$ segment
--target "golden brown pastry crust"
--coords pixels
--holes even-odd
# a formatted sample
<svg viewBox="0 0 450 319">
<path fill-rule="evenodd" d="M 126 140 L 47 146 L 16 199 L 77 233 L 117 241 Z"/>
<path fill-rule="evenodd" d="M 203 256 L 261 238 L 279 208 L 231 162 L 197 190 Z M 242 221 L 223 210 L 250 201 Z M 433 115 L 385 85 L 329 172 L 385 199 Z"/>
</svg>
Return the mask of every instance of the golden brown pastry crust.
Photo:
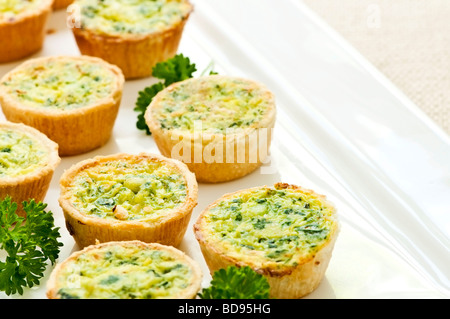
<svg viewBox="0 0 450 319">
<path fill-rule="evenodd" d="M 48 151 L 48 155 L 42 168 L 21 176 L 15 177 L 2 177 L 0 180 L 0 198 L 11 197 L 12 201 L 16 202 L 18 206 L 16 213 L 20 216 L 25 217 L 26 215 L 22 208 L 22 202 L 33 199 L 37 202 L 43 201 L 49 188 L 54 172 L 60 162 L 60 158 L 58 155 L 58 145 L 47 138 L 44 134 L 33 128 L 20 123 L 0 122 L 0 128 L 6 128 L 22 132 L 42 143 L 42 144 Z"/>
<path fill-rule="evenodd" d="M 193 226 L 195 236 L 198 242 L 207 265 L 211 273 L 222 268 L 233 265 L 239 267 L 248 266 L 257 272 L 266 277 L 270 285 L 270 297 L 278 299 L 294 299 L 303 297 L 315 290 L 321 282 L 324 276 L 330 260 L 339 231 L 339 225 L 336 219 L 327 241 L 317 252 L 297 261 L 297 265 L 293 266 L 284 266 L 271 262 L 263 263 L 262 266 L 247 260 L 244 254 L 239 259 L 228 255 L 212 240 L 206 236 L 203 231 L 205 221 L 204 218 L 208 211 L 222 201 L 232 197 L 242 192 L 251 191 L 252 188 L 226 194 L 204 209 Z M 300 190 L 304 193 L 313 194 L 322 201 L 327 203 L 327 207 L 332 208 L 335 215 L 335 207 L 322 195 L 316 194 L 314 191 L 305 189 L 299 186 L 280 183 L 277 185 L 283 188 L 288 188 Z M 252 189 L 258 189 L 258 186 Z"/>
<path fill-rule="evenodd" d="M 177 88 L 182 82 L 176 82 L 157 94 L 149 105 L 145 114 L 145 120 L 161 153 L 168 157 L 172 157 L 173 149 L 183 149 L 182 143 L 186 145 L 185 149 L 190 149 L 192 154 L 181 154 L 184 159 L 178 158 L 183 161 L 196 176 L 197 182 L 210 183 L 226 182 L 237 179 L 247 175 L 259 168 L 267 160 L 272 138 L 273 130 L 276 119 L 276 111 L 275 98 L 272 92 L 266 89 L 264 99 L 270 102 L 269 110 L 259 122 L 252 126 L 233 134 L 216 134 L 204 133 L 200 136 L 173 127 L 169 130 L 161 128 L 161 124 L 154 111 L 162 107 L 161 100 L 165 94 Z M 220 150 L 224 158 L 223 162 L 217 162 L 209 160 L 203 156 L 206 148 Z M 267 137 L 261 144 L 255 143 L 251 136 L 257 136 L 260 134 Z M 255 86 L 263 86 L 259 82 L 244 79 Z M 210 78 L 227 78 L 229 76 L 215 75 Z M 238 158 L 242 152 L 246 155 L 244 159 Z M 228 161 L 227 152 L 233 159 Z M 262 147 L 268 152 L 259 152 Z M 185 81 L 196 81 L 195 77 Z M 202 161 L 196 161 L 199 157 Z"/>
<path fill-rule="evenodd" d="M 53 6 L 53 10 L 58 10 L 66 8 L 75 0 L 54 0 Z"/>
<path fill-rule="evenodd" d="M 37 52 L 42 48 L 46 32 L 45 28 L 49 17 L 52 11 L 53 0 L 42 0 L 42 4 L 34 10 L 30 10 L 18 15 L 13 21 L 1 20 L 0 18 L 0 63 L 12 62 L 26 57 Z"/>
<path fill-rule="evenodd" d="M 189 265 L 189 266 L 192 271 L 192 275 L 189 286 L 178 294 L 171 297 L 171 299 L 194 299 L 201 288 L 202 274 L 200 267 L 197 262 L 183 252 L 171 246 L 162 245 L 157 243 L 145 243 L 141 241 L 134 240 L 132 241 L 115 241 L 104 243 L 99 243 L 88 246 L 81 250 L 72 253 L 67 259 L 62 262 L 57 264 L 53 270 L 47 283 L 47 292 L 46 294 L 49 299 L 59 299 L 57 281 L 58 277 L 63 269 L 72 263 L 81 255 L 89 251 L 108 246 L 116 245 L 131 246 L 137 246 L 143 249 L 153 249 L 166 251 L 175 257 Z"/>
<path fill-rule="evenodd" d="M 74 57 L 56 56 L 32 59 L 27 61 L 8 73 L 2 78 L 1 82 L 5 81 L 9 78 L 14 76 L 15 71 L 31 64 L 43 62 L 55 59 L 65 59 L 78 60 L 82 62 L 98 63 L 108 69 L 114 74 L 116 83 L 115 87 L 110 95 L 90 105 L 71 110 L 58 110 L 27 106 L 21 103 L 15 98 L 11 96 L 0 86 L 0 101 L 3 112 L 7 120 L 13 122 L 22 123 L 34 127 L 45 134 L 59 145 L 59 152 L 60 156 L 70 156 L 84 153 L 103 146 L 110 139 L 121 102 L 124 80 L 123 74 L 119 68 L 95 57 L 83 56 Z"/>
<path fill-rule="evenodd" d="M 59 201 L 64 213 L 67 228 L 69 232 L 74 238 L 77 244 L 82 247 L 94 244 L 97 240 L 101 242 L 124 240 L 140 240 L 146 242 L 155 242 L 176 247 L 180 245 L 188 226 L 193 209 L 197 205 L 198 187 L 195 177 L 184 164 L 178 161 L 155 154 L 141 153 L 136 155 L 121 153 L 107 156 L 100 156 L 82 161 L 74 165 L 63 174 L 60 180 L 61 191 Z M 72 180 L 80 171 L 86 168 L 94 166 L 106 161 L 117 159 L 130 159 L 128 158 L 141 157 L 153 160 L 166 162 L 174 167 L 184 176 L 187 187 L 187 195 L 185 203 L 182 206 L 166 213 L 166 218 L 154 223 L 150 223 L 138 221 L 120 220 L 110 220 L 88 216 L 77 210 L 70 201 L 70 196 L 69 187 Z"/>
<path fill-rule="evenodd" d="M 191 4 L 191 11 L 179 22 L 173 25 L 169 29 L 159 32 L 147 34 L 128 34 L 120 36 L 100 34 L 90 30 L 74 27 L 72 29 L 78 48 L 82 54 L 99 57 L 119 67 L 123 72 L 126 79 L 133 79 L 147 77 L 151 76 L 153 67 L 158 63 L 173 57 L 177 52 L 185 25 L 193 9 Z"/>
</svg>

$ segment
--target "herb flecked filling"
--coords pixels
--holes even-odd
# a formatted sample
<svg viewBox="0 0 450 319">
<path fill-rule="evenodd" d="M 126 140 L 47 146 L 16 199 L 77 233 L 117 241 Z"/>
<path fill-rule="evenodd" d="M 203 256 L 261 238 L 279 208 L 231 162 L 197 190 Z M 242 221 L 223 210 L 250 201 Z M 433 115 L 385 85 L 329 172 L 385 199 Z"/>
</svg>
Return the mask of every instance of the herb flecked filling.
<svg viewBox="0 0 450 319">
<path fill-rule="evenodd" d="M 303 193 L 297 190 L 290 189 L 264 188 L 241 193 L 223 201 L 209 210 L 206 218 L 207 232 L 223 246 L 231 246 L 235 251 L 243 253 L 256 254 L 267 260 L 273 261 L 284 264 L 295 265 L 300 256 L 316 251 L 328 240 L 334 221 L 331 215 L 331 209 L 324 204 L 320 199 L 308 193 Z"/>
</svg>

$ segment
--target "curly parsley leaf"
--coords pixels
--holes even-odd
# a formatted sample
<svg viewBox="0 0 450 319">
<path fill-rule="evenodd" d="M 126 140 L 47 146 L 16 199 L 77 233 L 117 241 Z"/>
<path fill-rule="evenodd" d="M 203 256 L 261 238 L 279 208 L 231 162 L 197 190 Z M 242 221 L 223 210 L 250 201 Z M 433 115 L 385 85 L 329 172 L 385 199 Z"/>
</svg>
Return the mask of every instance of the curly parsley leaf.
<svg viewBox="0 0 450 319">
<path fill-rule="evenodd" d="M 150 130 L 145 121 L 145 112 L 154 97 L 157 93 L 173 83 L 182 81 L 193 77 L 193 74 L 197 71 L 195 63 L 192 63 L 188 57 L 186 57 L 182 54 L 177 54 L 172 58 L 156 64 L 152 70 L 152 76 L 161 80 L 163 80 L 146 88 L 143 90 L 138 92 L 138 97 L 135 106 L 134 111 L 138 112 L 136 127 L 140 130 L 145 130 L 147 135 L 151 135 Z M 208 69 L 210 75 L 218 73 Z M 210 64 L 209 68 L 211 68 Z"/>
<path fill-rule="evenodd" d="M 151 135 L 150 130 L 145 121 L 145 111 L 156 94 L 163 89 L 173 83 L 191 78 L 196 70 L 195 64 L 191 63 L 189 58 L 184 56 L 183 54 L 179 54 L 163 62 L 158 63 L 153 67 L 152 74 L 155 78 L 161 79 L 164 81 L 156 83 L 151 86 L 147 87 L 143 90 L 138 92 L 138 97 L 135 106 L 134 111 L 138 112 L 136 127 L 141 130 L 145 130 L 147 135 Z"/>
<path fill-rule="evenodd" d="M 0 249 L 6 253 L 6 259 L 0 262 L 0 291 L 4 291 L 8 295 L 18 293 L 23 295 L 23 287 L 32 287 L 39 284 L 41 279 L 44 275 L 48 261 L 54 264 L 59 254 L 62 243 L 58 242 L 60 235 L 59 228 L 54 226 L 54 221 L 52 212 L 45 212 L 47 205 L 41 202 L 37 203 L 33 200 L 22 203 L 24 211 L 26 212 L 27 218 L 19 217 L 16 212 L 17 208 L 17 203 L 11 201 L 11 197 L 7 197 L 0 202 Z"/>
<path fill-rule="evenodd" d="M 152 135 L 145 121 L 144 115 L 147 108 L 150 103 L 155 95 L 164 88 L 163 83 L 157 83 L 146 88 L 138 93 L 138 98 L 136 102 L 135 111 L 139 112 L 138 116 L 138 120 L 136 124 L 137 128 L 141 130 L 145 130 L 147 135 Z"/>
<path fill-rule="evenodd" d="M 266 278 L 247 266 L 243 267 L 230 266 L 225 269 L 221 269 L 215 272 L 214 273 L 210 286 L 202 290 L 198 295 L 202 299 L 268 299 L 269 297 L 270 286 Z"/>
<path fill-rule="evenodd" d="M 152 71 L 152 75 L 157 78 L 164 80 L 164 86 L 168 86 L 173 83 L 185 80 L 193 77 L 193 74 L 196 70 L 196 65 L 190 62 L 190 59 L 182 54 L 179 54 L 174 57 L 163 62 L 156 64 Z"/>
</svg>

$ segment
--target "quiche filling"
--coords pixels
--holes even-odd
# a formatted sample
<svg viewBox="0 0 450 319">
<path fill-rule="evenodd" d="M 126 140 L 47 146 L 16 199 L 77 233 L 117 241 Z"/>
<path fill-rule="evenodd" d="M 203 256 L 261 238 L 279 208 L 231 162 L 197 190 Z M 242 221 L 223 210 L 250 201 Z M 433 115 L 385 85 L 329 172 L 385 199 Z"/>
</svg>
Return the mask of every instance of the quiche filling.
<svg viewBox="0 0 450 319">
<path fill-rule="evenodd" d="M 159 120 L 162 129 L 178 129 L 191 131 L 199 129 L 193 125 L 197 121 L 201 121 L 201 131 L 211 133 L 221 133 L 254 126 L 265 116 L 271 106 L 271 100 L 267 98 L 268 92 L 262 88 L 243 79 L 210 76 L 182 82 L 177 86 L 163 95 L 160 101 L 160 106 L 154 110 L 154 116 Z"/>
<path fill-rule="evenodd" d="M 102 65 L 95 63 L 83 61 L 66 59 L 62 60 L 54 59 L 56 60 L 49 60 L 44 63 L 34 63 L 26 67 L 20 69 L 5 81 L 1 84 L 7 88 L 8 93 L 16 98 L 22 104 L 33 107 L 42 107 L 63 110 L 68 110 L 88 106 L 108 96 L 114 90 L 115 82 L 115 78 L 113 73 Z"/>
<path fill-rule="evenodd" d="M 0 0 L 0 20 L 13 20 L 17 15 L 26 11 L 35 9 L 35 8 L 39 7 L 42 1 L 40 0 Z"/>
<path fill-rule="evenodd" d="M 144 249 L 140 247 L 116 245 L 111 245 L 93 250 L 89 250 L 78 256 L 74 262 L 63 268 L 57 283 L 57 294 L 62 299 L 119 299 L 147 299 L 170 298 L 189 286 L 192 272 L 188 264 L 174 257 L 166 251 L 154 249 Z"/>
<path fill-rule="evenodd" d="M 191 5 L 183 0 L 79 0 L 76 2 L 81 8 L 81 29 L 87 29 L 102 34 L 112 35 L 117 34 L 145 34 L 163 31 L 185 19 L 191 10 Z"/>
<path fill-rule="evenodd" d="M 1 128 L 0 131 L 0 177 L 18 177 L 35 171 L 46 164 L 45 160 L 48 154 L 48 150 L 40 142 L 21 132 L 5 128 Z"/>
<path fill-rule="evenodd" d="M 184 204 L 187 196 L 187 186 L 183 175 L 173 167 L 164 163 L 147 159 L 135 160 L 120 159 L 107 161 L 95 166 L 89 167 L 77 174 L 70 186 L 70 200 L 73 206 L 86 215 L 108 219 L 152 221 L 156 221 L 165 217 L 167 212 Z"/>
<path fill-rule="evenodd" d="M 298 261 L 316 251 L 326 243 L 335 222 L 332 216 L 333 210 L 327 206 L 315 195 L 295 189 L 283 188 L 276 185 L 272 187 L 262 187 L 255 190 L 245 191 L 221 202 L 209 210 L 203 223 L 206 227 L 207 237 L 211 236 L 212 240 L 218 243 L 229 254 L 237 256 L 244 255 L 254 258 L 262 263 L 267 261 L 285 265 L 297 265 Z"/>
</svg>

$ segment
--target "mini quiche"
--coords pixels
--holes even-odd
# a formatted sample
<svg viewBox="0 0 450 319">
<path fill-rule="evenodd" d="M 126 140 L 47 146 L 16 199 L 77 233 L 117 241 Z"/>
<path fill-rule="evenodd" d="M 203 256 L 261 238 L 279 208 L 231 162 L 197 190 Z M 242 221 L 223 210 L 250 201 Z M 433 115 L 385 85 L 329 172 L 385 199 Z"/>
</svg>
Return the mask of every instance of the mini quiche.
<svg viewBox="0 0 450 319">
<path fill-rule="evenodd" d="M 58 10 L 66 8 L 74 1 L 72 0 L 54 0 L 53 6 L 53 10 Z"/>
<path fill-rule="evenodd" d="M 102 146 L 110 139 L 121 101 L 124 82 L 124 78 L 120 69 L 98 58 L 85 56 L 52 56 L 32 59 L 23 63 L 5 75 L 0 82 L 0 103 L 6 119 L 13 122 L 20 122 L 36 128 L 45 134 L 59 145 L 59 152 L 61 156 L 75 155 L 87 152 Z"/>
<path fill-rule="evenodd" d="M 97 241 L 103 242 L 119 240 L 140 240 L 146 242 L 156 242 L 168 245 L 177 246 L 181 243 L 188 225 L 193 209 L 197 204 L 198 186 L 194 176 L 183 163 L 155 154 L 140 153 L 136 155 L 122 153 L 106 156 L 100 156 L 82 161 L 74 165 L 63 174 L 60 180 L 61 191 L 59 202 L 63 210 L 68 231 L 74 238 L 77 244 L 81 247 L 93 244 Z"/>
<path fill-rule="evenodd" d="M 47 138 L 44 134 L 33 128 L 22 124 L 6 122 L 0 122 L 0 197 L 3 199 L 8 196 L 18 205 L 17 214 L 23 217 L 27 217 L 22 208 L 22 202 L 32 199 L 38 202 L 44 200 L 55 170 L 60 162 L 60 158 L 58 155 L 58 145 Z"/>
<path fill-rule="evenodd" d="M 271 187 L 265 186 L 247 189 L 225 195 L 206 208 L 200 215 L 194 225 L 194 231 L 207 264 L 211 272 L 231 265 L 240 266 L 248 266 L 268 279 L 271 297 L 281 299 L 301 298 L 314 290 L 322 280 L 332 254 L 339 227 L 334 206 L 323 196 L 294 185 L 279 183 Z"/>
<path fill-rule="evenodd" d="M 185 25 L 193 9 L 192 4 L 187 0 L 101 0 L 76 0 L 73 4 L 79 6 L 80 14 L 79 22 L 72 30 L 79 49 L 82 54 L 100 57 L 120 67 L 127 79 L 151 76 L 153 66 L 172 57 L 176 54 Z"/>
<path fill-rule="evenodd" d="M 154 243 L 144 243 L 140 241 L 117 241 L 88 246 L 82 250 L 74 252 L 71 256 L 54 268 L 47 283 L 47 298 L 52 299 L 194 299 L 201 288 L 202 273 L 198 264 L 183 252 L 173 247 Z"/>
<path fill-rule="evenodd" d="M 213 75 L 190 79 L 172 84 L 155 96 L 146 111 L 145 120 L 159 149 L 163 155 L 181 160 L 194 172 L 199 182 L 213 183 L 229 181 L 246 175 L 257 169 L 268 157 L 276 115 L 275 99 L 273 93 L 260 83 L 250 80 L 236 77 L 219 75 Z"/>
<path fill-rule="evenodd" d="M 5 63 L 21 59 L 39 51 L 42 48 L 45 36 L 45 29 L 49 16 L 52 11 L 53 0 L 0 0 L 0 63 Z"/>
</svg>

